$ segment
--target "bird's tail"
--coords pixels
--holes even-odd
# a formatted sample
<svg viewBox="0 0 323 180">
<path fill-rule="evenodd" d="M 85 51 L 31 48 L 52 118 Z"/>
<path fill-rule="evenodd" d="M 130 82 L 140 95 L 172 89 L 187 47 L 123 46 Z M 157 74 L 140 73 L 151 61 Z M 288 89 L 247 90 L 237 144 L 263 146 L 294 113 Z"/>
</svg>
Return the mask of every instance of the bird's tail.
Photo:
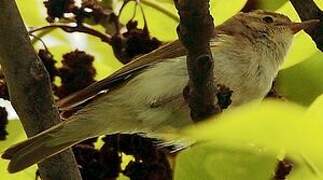
<svg viewBox="0 0 323 180">
<path fill-rule="evenodd" d="M 8 149 L 2 154 L 2 158 L 10 160 L 9 167 L 8 165 L 8 170 L 10 173 L 14 173 L 24 169 L 49 157 L 59 153 L 67 149 L 73 145 L 83 140 L 82 138 L 77 139 L 73 138 L 58 138 L 60 139 L 55 138 L 63 135 L 65 126 L 69 123 L 62 123 L 55 126 L 37 135 L 17 144 L 13 146 Z"/>
</svg>

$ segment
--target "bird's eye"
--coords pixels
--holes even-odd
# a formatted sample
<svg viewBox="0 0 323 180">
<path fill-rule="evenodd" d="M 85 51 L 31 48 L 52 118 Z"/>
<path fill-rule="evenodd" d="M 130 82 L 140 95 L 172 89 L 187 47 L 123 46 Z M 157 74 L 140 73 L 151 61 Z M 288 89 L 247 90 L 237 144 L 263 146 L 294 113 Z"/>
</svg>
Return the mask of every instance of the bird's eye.
<svg viewBox="0 0 323 180">
<path fill-rule="evenodd" d="M 272 17 L 270 16 L 265 16 L 264 18 L 263 16 L 263 21 L 269 24 L 269 23 L 273 23 L 274 21 Z"/>
</svg>

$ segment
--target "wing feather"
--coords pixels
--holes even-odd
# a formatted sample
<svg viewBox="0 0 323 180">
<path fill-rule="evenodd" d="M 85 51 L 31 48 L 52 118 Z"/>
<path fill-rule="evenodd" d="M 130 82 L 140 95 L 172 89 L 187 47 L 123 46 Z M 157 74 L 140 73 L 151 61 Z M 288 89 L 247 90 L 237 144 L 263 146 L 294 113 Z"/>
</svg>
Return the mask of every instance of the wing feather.
<svg viewBox="0 0 323 180">
<path fill-rule="evenodd" d="M 124 66 L 123 67 L 104 79 L 94 83 L 84 89 L 70 95 L 57 102 L 59 109 L 63 111 L 72 110 L 80 106 L 96 97 L 96 96 L 109 91 L 114 88 L 118 85 L 132 77 L 138 72 L 155 63 L 160 62 L 166 59 L 187 55 L 187 52 L 185 48 L 179 40 L 166 44 L 148 54 L 140 56 Z"/>
</svg>

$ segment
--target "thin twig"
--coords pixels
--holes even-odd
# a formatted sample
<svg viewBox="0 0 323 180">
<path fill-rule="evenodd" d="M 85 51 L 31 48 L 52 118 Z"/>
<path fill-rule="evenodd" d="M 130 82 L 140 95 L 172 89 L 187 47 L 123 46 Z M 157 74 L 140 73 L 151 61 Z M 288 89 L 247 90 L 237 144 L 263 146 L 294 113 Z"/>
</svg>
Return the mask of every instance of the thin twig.
<svg viewBox="0 0 323 180">
<path fill-rule="evenodd" d="M 103 33 L 87 26 L 85 25 L 77 25 L 59 24 L 50 24 L 48 25 L 36 28 L 30 30 L 29 33 L 33 33 L 39 31 L 51 29 L 55 28 L 59 28 L 65 31 L 66 32 L 80 32 L 95 36 L 96 37 L 100 38 L 103 42 L 105 42 L 109 44 L 111 44 L 111 36 Z"/>
<path fill-rule="evenodd" d="M 29 35 L 31 36 L 36 40 L 41 42 L 41 43 L 46 51 L 48 52 L 49 50 L 45 43 L 42 39 L 35 35 L 31 34 Z M 35 42 L 36 42 L 37 41 L 35 41 Z"/>
<path fill-rule="evenodd" d="M 37 34 L 37 37 L 40 39 L 50 33 L 55 29 L 53 28 L 54 29 L 49 29 L 42 31 L 41 32 Z M 33 46 L 38 40 L 36 39 L 32 39 L 31 42 Z M 31 34 L 30 32 L 29 34 Z"/>
</svg>

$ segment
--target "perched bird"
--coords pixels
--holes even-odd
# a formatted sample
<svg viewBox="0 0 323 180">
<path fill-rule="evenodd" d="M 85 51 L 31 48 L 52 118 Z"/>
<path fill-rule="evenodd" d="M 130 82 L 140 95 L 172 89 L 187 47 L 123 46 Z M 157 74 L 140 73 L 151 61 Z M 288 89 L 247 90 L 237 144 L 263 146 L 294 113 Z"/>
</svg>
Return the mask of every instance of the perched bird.
<svg viewBox="0 0 323 180">
<path fill-rule="evenodd" d="M 188 74 L 185 60 L 186 50 L 178 40 L 164 46 L 146 55 L 139 57 L 110 76 L 58 102 L 59 108 L 64 112 L 79 110 L 63 122 L 28 139 L 9 148 L 2 154 L 2 158 L 11 160 L 9 164 L 8 171 L 12 173 L 22 170 L 70 147 L 86 139 L 102 135 L 118 133 L 138 133 L 155 134 L 162 133 L 166 130 L 181 128 L 192 123 L 189 108 L 183 97 L 182 92 L 188 81 Z M 210 42 L 211 50 L 214 60 L 214 83 L 224 85 L 234 92 L 231 97 L 232 103 L 229 107 L 240 105 L 250 101 L 263 98 L 267 94 L 292 41 L 293 35 L 299 31 L 317 24 L 318 20 L 311 20 L 300 23 L 293 23 L 286 15 L 258 10 L 250 13 L 239 13 L 216 28 L 214 36 Z"/>
</svg>

